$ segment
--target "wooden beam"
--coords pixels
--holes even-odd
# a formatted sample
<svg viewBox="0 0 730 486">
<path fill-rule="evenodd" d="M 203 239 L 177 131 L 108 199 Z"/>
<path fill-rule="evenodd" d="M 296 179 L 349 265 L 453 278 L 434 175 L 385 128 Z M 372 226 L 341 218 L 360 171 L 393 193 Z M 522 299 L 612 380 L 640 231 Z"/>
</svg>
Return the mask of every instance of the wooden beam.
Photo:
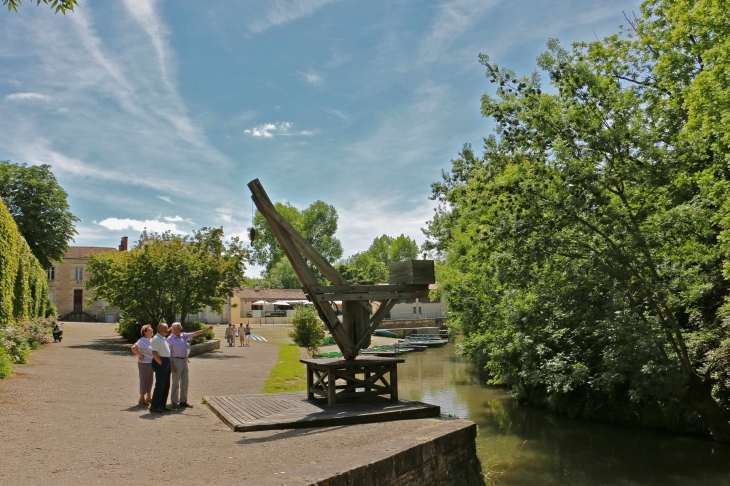
<svg viewBox="0 0 730 486">
<path fill-rule="evenodd" d="M 392 308 L 398 300 L 392 299 L 387 301 L 382 301 L 380 307 L 372 317 L 370 323 L 370 325 L 366 332 L 358 341 L 355 345 L 355 348 L 359 350 L 367 339 L 376 329 L 382 320 Z"/>
<path fill-rule="evenodd" d="M 281 245 L 284 252 L 308 294 L 325 318 L 325 322 L 343 355 L 348 359 L 355 359 L 359 350 L 353 347 L 353 343 L 347 334 L 346 329 L 342 328 L 336 314 L 329 304 L 325 305 L 315 299 L 311 287 L 318 284 L 316 279 L 303 259 L 286 228 L 282 227 L 278 221 L 262 202 L 258 195 L 252 195 L 254 202 L 268 222 L 274 234 Z M 274 214 L 278 214 L 272 206 Z"/>
<path fill-rule="evenodd" d="M 271 218 L 275 219 L 292 238 L 294 242 L 302 252 L 324 276 L 334 284 L 346 285 L 348 282 L 329 262 L 316 251 L 306 239 L 299 234 L 287 220 L 276 211 L 275 207 L 269 198 L 259 180 L 255 179 L 247 184 L 253 195 L 259 198 L 261 205 L 257 204 L 258 209 L 263 213 L 262 209 L 266 209 Z"/>
<path fill-rule="evenodd" d="M 422 292 L 407 292 L 355 293 L 332 293 L 330 294 L 314 293 L 314 297 L 319 301 L 366 301 L 379 300 L 423 298 L 428 297 L 428 292 L 420 291 Z"/>
</svg>

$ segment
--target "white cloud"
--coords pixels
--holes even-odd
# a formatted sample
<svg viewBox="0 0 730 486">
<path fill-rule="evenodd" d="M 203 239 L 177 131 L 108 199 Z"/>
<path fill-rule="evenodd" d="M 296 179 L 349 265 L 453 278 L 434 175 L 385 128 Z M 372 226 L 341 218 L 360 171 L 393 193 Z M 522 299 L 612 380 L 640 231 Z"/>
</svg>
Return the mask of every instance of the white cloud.
<svg viewBox="0 0 730 486">
<path fill-rule="evenodd" d="M 171 204 L 174 204 L 170 197 L 166 196 L 159 196 L 159 195 L 156 197 Z"/>
<path fill-rule="evenodd" d="M 346 120 L 349 118 L 346 114 L 339 110 L 333 109 L 322 108 L 323 111 L 328 114 L 342 120 Z"/>
<path fill-rule="evenodd" d="M 296 75 L 308 83 L 314 86 L 320 86 L 324 85 L 325 81 L 323 77 L 310 69 L 308 72 L 296 71 Z"/>
<path fill-rule="evenodd" d="M 285 122 L 281 123 L 265 123 L 251 129 L 244 130 L 245 133 L 257 138 L 272 138 L 276 135 L 286 134 L 289 129 L 292 125 L 290 122 Z"/>
<path fill-rule="evenodd" d="M 5 100 L 12 101 L 29 101 L 33 100 L 46 101 L 50 101 L 52 97 L 43 94 L 31 92 L 21 92 L 9 94 L 5 96 Z"/>
<path fill-rule="evenodd" d="M 273 0 L 265 3 L 261 2 L 256 2 L 263 8 L 256 12 L 250 12 L 249 17 L 246 21 L 248 28 L 251 33 L 259 33 L 271 27 L 282 25 L 302 17 L 309 16 L 315 11 L 333 0 Z"/>
<path fill-rule="evenodd" d="M 161 232 L 170 231 L 173 233 L 181 234 L 186 232 L 179 230 L 175 224 L 156 220 L 144 220 L 144 221 L 126 218 L 125 219 L 113 218 L 107 218 L 98 223 L 98 224 L 110 230 L 118 231 L 128 229 L 132 229 L 140 232 L 146 229 L 147 231 L 154 232 Z"/>
<path fill-rule="evenodd" d="M 167 216 L 163 218 L 165 221 L 172 222 L 179 222 L 184 220 L 183 218 L 177 215 L 173 217 L 167 217 Z"/>
<path fill-rule="evenodd" d="M 429 34 L 421 45 L 420 60 L 424 62 L 433 62 L 442 58 L 445 51 L 454 40 L 468 32 L 488 11 L 500 3 L 499 0 L 450 0 L 441 3 Z"/>
</svg>

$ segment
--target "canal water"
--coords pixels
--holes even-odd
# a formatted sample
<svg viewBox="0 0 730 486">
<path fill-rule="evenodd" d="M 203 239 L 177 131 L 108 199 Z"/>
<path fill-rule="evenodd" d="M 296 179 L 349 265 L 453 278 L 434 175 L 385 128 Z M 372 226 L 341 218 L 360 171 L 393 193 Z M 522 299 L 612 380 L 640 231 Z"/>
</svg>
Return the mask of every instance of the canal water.
<svg viewBox="0 0 730 486">
<path fill-rule="evenodd" d="M 651 485 L 730 485 L 730 448 L 702 438 L 681 436 L 635 428 L 613 426 L 557 416 L 535 408 L 520 405 L 502 388 L 482 385 L 465 359 L 456 356 L 453 343 L 445 347 L 405 355 L 405 364 L 399 365 L 399 395 L 403 397 L 439 405 L 443 413 L 469 419 L 478 425 L 477 449 L 490 483 L 509 486 L 542 485 L 615 485 L 628 486 Z"/>
</svg>

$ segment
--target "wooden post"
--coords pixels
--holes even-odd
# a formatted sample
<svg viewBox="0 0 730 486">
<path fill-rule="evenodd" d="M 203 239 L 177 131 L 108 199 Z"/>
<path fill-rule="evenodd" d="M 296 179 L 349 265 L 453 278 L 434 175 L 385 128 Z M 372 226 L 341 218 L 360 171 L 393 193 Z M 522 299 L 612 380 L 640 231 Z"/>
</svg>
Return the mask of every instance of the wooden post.
<svg viewBox="0 0 730 486">
<path fill-rule="evenodd" d="M 391 397 L 391 401 L 396 402 L 398 401 L 398 392 L 397 369 L 397 362 L 390 365 L 390 382 L 391 394 L 390 392 Z"/>
<path fill-rule="evenodd" d="M 328 376 L 327 391 L 328 405 L 336 405 L 336 370 L 333 366 L 327 370 Z"/>
<path fill-rule="evenodd" d="M 308 400 L 312 400 L 316 397 L 313 391 L 313 382 L 314 384 L 313 375 L 313 371 L 311 365 L 307 364 L 306 366 L 307 384 L 307 396 Z"/>
</svg>

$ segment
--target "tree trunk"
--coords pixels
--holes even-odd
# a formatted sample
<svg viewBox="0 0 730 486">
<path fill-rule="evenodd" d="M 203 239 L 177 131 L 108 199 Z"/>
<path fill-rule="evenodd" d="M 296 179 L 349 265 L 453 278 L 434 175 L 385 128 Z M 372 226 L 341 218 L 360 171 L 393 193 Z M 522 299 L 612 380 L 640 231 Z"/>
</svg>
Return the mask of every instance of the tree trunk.
<svg viewBox="0 0 730 486">
<path fill-rule="evenodd" d="M 711 391 L 712 387 L 709 380 L 700 376 L 693 372 L 691 376 L 678 398 L 679 400 L 689 407 L 698 412 L 706 424 L 709 428 L 714 440 L 720 442 L 730 443 L 730 422 L 723 409 L 712 396 Z"/>
</svg>

